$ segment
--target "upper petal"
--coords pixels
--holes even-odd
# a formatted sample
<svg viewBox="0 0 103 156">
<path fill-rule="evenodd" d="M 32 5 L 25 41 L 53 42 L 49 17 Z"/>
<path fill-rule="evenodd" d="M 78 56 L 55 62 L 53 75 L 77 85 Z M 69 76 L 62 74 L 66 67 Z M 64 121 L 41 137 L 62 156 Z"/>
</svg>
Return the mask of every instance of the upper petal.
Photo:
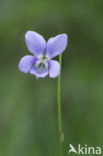
<svg viewBox="0 0 103 156">
<path fill-rule="evenodd" d="M 56 78 L 60 73 L 60 65 L 58 61 L 50 60 L 48 61 L 49 67 L 49 76 L 52 78 Z"/>
<path fill-rule="evenodd" d="M 25 41 L 29 51 L 35 55 L 36 56 L 42 56 L 46 47 L 46 42 L 42 35 L 41 35 L 36 32 L 32 31 L 28 31 L 25 35 Z"/>
<path fill-rule="evenodd" d="M 47 56 L 50 58 L 52 58 L 62 53 L 65 49 L 67 45 L 67 42 L 68 38 L 66 34 L 61 34 L 59 35 L 58 35 L 55 37 L 49 39 L 47 43 L 47 50 L 46 48 L 47 52 Z"/>
<path fill-rule="evenodd" d="M 23 57 L 20 61 L 18 65 L 19 70 L 22 72 L 27 73 L 35 62 L 36 62 L 37 58 L 36 58 L 33 56 L 27 55 Z"/>
</svg>

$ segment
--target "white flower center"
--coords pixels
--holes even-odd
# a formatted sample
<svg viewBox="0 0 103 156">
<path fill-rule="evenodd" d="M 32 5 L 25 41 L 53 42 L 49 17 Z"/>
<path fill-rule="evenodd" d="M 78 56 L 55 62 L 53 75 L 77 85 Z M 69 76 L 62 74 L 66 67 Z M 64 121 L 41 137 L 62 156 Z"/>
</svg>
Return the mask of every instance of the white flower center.
<svg viewBox="0 0 103 156">
<path fill-rule="evenodd" d="M 44 71 L 48 70 L 48 63 L 44 60 L 40 59 L 42 60 L 37 61 L 35 65 L 33 66 L 37 68 L 38 72 L 46 72 Z"/>
</svg>

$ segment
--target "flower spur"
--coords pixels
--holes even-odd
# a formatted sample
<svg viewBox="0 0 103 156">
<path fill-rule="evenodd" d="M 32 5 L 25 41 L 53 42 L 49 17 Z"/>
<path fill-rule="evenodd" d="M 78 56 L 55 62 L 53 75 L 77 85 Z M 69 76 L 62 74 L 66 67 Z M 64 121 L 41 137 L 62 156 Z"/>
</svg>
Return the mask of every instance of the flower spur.
<svg viewBox="0 0 103 156">
<path fill-rule="evenodd" d="M 58 61 L 52 60 L 51 59 L 59 55 L 65 50 L 67 45 L 67 41 L 68 39 L 66 34 L 62 34 L 58 35 L 55 37 L 50 38 L 46 44 L 46 42 L 42 35 L 41 35 L 36 32 L 32 31 L 28 31 L 25 35 L 25 40 L 28 50 L 35 56 L 29 55 L 27 55 L 23 57 L 20 61 L 18 66 L 20 71 L 26 73 L 30 72 L 28 73 L 35 75 L 37 79 L 38 78 L 43 78 L 47 76 L 49 73 L 49 77 L 52 78 L 56 78 L 60 73 L 60 65 Z"/>
</svg>

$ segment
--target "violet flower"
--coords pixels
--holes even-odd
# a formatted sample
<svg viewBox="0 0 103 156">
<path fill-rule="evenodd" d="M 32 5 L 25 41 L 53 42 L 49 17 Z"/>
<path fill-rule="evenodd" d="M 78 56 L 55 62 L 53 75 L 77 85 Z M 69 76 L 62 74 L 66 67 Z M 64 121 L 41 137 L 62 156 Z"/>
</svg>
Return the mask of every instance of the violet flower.
<svg viewBox="0 0 103 156">
<path fill-rule="evenodd" d="M 55 37 L 49 39 L 47 43 L 46 42 L 42 35 L 38 34 L 37 32 L 29 31 L 25 34 L 25 40 L 28 50 L 35 56 L 29 55 L 27 55 L 23 57 L 20 61 L 18 66 L 20 71 L 26 73 L 30 72 L 28 73 L 35 75 L 37 79 L 38 78 L 43 78 L 49 74 L 50 78 L 56 78 L 60 73 L 60 65 L 58 61 L 52 60 L 51 59 L 59 55 L 66 49 L 67 43 L 67 36 L 66 34 L 62 34 L 58 35 Z"/>
</svg>

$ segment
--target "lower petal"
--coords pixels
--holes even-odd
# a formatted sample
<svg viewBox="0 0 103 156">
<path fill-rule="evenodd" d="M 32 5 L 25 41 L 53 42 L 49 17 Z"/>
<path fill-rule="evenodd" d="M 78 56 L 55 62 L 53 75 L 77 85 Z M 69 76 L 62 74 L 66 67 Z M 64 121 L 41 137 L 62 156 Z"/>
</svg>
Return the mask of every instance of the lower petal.
<svg viewBox="0 0 103 156">
<path fill-rule="evenodd" d="M 36 76 L 36 78 L 43 78 L 47 76 L 48 74 L 48 70 L 47 70 L 43 72 L 39 72 L 37 68 L 33 67 L 30 69 L 30 73 Z"/>
<path fill-rule="evenodd" d="M 50 60 L 48 61 L 49 67 L 49 76 L 52 78 L 56 78 L 60 73 L 60 65 L 58 61 Z"/>
<path fill-rule="evenodd" d="M 20 61 L 18 67 L 21 72 L 27 73 L 35 62 L 36 62 L 37 58 L 34 58 L 36 57 L 29 55 L 27 55 L 23 57 Z"/>
</svg>

